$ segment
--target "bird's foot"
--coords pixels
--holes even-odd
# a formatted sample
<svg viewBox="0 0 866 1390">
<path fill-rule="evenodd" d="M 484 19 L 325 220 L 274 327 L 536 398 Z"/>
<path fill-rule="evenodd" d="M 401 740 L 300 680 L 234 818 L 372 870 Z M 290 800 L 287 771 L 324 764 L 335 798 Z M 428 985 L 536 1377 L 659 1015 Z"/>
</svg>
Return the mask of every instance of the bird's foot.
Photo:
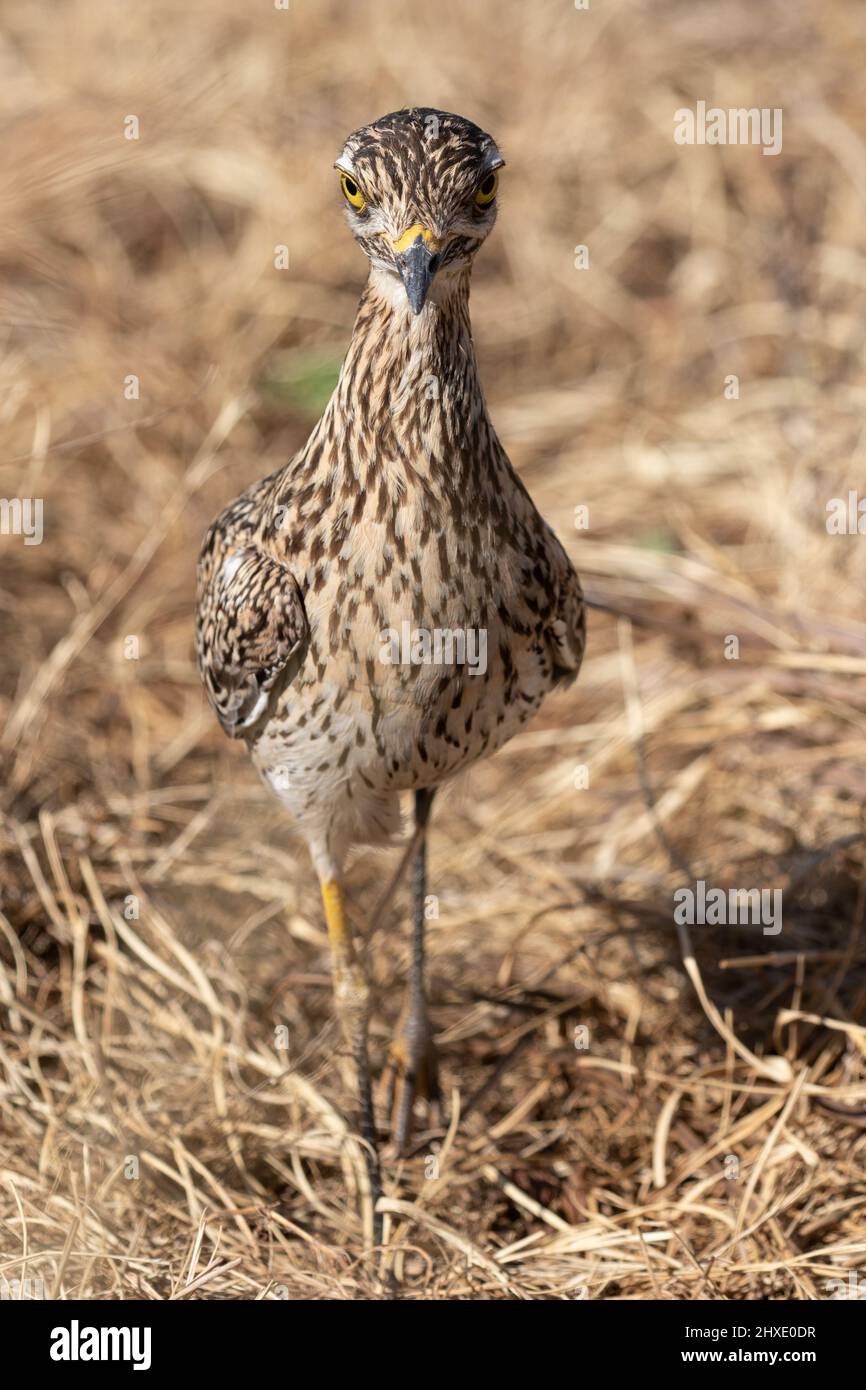
<svg viewBox="0 0 866 1390">
<path fill-rule="evenodd" d="M 391 1116 L 392 1145 L 395 1156 L 405 1156 L 411 1136 L 414 1103 L 418 1098 L 426 1101 L 432 1122 L 437 1126 L 443 1121 L 439 1079 L 438 1054 L 426 1012 L 422 1012 L 401 1027 L 391 1046 L 383 1080 L 385 1095 L 384 1108 Z"/>
</svg>

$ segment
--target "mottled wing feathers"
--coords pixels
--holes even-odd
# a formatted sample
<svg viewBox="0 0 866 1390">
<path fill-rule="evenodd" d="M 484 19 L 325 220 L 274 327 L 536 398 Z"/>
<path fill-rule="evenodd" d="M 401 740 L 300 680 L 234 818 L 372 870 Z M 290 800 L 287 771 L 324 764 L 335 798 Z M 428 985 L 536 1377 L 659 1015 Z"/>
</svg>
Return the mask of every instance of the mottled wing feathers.
<svg viewBox="0 0 866 1390">
<path fill-rule="evenodd" d="M 556 616 L 549 628 L 549 640 L 553 650 L 555 667 L 562 681 L 569 683 L 575 678 L 580 668 L 584 653 L 586 624 L 584 599 L 578 576 L 569 564 L 567 573 L 561 586 Z"/>
<path fill-rule="evenodd" d="M 207 695 L 224 730 L 232 737 L 245 737 L 269 713 L 282 690 L 293 680 L 303 660 L 310 632 L 301 594 L 291 571 L 250 545 L 224 554 L 217 566 L 205 565 L 200 576 L 198 647 L 199 663 Z"/>
<path fill-rule="evenodd" d="M 541 542 L 544 557 L 540 577 L 534 570 L 533 577 L 541 582 L 533 597 L 546 615 L 545 636 L 553 661 L 555 684 L 570 684 L 578 674 L 584 654 L 586 634 L 586 611 L 580 580 L 557 536 L 547 522 L 538 514 L 525 489 L 520 489 L 536 520 L 537 528 L 536 537 Z"/>
</svg>

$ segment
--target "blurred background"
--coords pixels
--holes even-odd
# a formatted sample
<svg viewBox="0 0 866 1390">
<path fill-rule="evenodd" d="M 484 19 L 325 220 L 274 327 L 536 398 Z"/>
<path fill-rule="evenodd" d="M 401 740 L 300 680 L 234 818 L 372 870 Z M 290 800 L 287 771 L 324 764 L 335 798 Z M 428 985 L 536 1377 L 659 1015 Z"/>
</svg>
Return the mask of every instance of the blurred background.
<svg viewBox="0 0 866 1390">
<path fill-rule="evenodd" d="M 409 1298 L 816 1298 L 866 1264 L 864 1231 L 866 642 L 863 536 L 827 533 L 827 502 L 866 494 L 864 437 L 866 9 L 834 0 L 606 0 L 407 5 L 396 0 L 238 5 L 216 0 L 105 6 L 69 2 L 5 7 L 0 42 L 2 353 L 0 357 L 0 497 L 42 501 L 42 543 L 25 545 L 6 508 L 0 567 L 0 1025 L 0 1280 L 31 1280 L 49 1298 Z M 491 132 L 506 157 L 497 228 L 477 261 L 471 309 L 492 419 L 515 465 L 580 570 L 594 604 L 583 676 L 502 752 L 438 799 L 431 844 L 430 978 L 451 1127 L 421 1132 L 415 1157 L 385 1166 L 387 1251 L 364 1254 L 370 1214 L 354 1127 L 352 1070 L 332 1023 L 327 943 L 307 852 L 206 707 L 193 661 L 194 568 L 203 530 L 227 501 L 300 448 L 327 400 L 348 341 L 366 266 L 345 227 L 333 162 L 348 131 L 406 104 L 458 111 Z M 675 926 L 672 893 L 701 879 L 714 886 L 784 891 L 784 928 Z M 782 108 L 783 150 L 675 144 L 674 112 L 697 105 Z M 376 1003 L 371 1048 L 380 1069 L 397 1016 L 409 953 L 402 896 L 366 950 Z M 391 852 L 359 855 L 351 871 L 353 915 L 359 932 L 397 858 Z"/>
</svg>

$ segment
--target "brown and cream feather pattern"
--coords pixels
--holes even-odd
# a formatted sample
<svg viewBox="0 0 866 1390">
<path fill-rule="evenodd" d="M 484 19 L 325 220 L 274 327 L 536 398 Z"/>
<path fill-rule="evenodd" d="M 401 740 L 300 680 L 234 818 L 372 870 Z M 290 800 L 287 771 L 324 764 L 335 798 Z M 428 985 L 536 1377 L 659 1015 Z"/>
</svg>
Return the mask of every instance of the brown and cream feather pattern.
<svg viewBox="0 0 866 1390">
<path fill-rule="evenodd" d="M 577 574 L 509 463 L 488 415 L 477 372 L 468 311 L 471 258 L 492 225 L 496 209 L 474 209 L 472 194 L 490 166 L 503 163 L 490 138 L 461 118 L 421 109 L 388 116 L 350 137 L 339 163 L 366 196 L 365 214 L 349 219 L 372 264 L 335 392 L 303 450 L 286 466 L 252 487 L 217 519 L 206 536 L 199 567 L 198 652 L 206 692 L 226 732 L 247 739 L 260 774 L 300 821 L 321 876 L 338 874 L 350 843 L 385 839 L 399 827 L 399 791 L 433 786 L 504 743 L 535 712 L 548 689 L 577 675 L 584 647 L 584 609 Z M 383 634 L 405 630 L 485 634 L 486 670 L 453 660 L 438 664 L 383 660 Z M 417 223 L 442 247 L 429 294 L 420 313 L 410 307 L 389 247 Z"/>
</svg>

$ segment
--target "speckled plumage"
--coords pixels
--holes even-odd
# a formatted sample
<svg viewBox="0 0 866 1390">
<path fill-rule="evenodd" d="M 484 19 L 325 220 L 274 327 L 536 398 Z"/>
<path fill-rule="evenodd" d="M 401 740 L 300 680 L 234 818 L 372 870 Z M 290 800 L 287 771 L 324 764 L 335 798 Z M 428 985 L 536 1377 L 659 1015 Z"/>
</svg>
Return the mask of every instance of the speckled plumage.
<svg viewBox="0 0 866 1390">
<path fill-rule="evenodd" d="M 578 576 L 512 469 L 488 416 L 477 372 L 468 311 L 471 260 L 493 224 L 497 206 L 477 207 L 473 196 L 481 180 L 503 163 L 490 137 L 459 117 L 417 108 L 383 118 L 351 136 L 337 162 L 367 199 L 363 212 L 348 208 L 350 225 L 372 264 L 336 389 L 304 448 L 284 467 L 251 487 L 215 520 L 204 542 L 199 567 L 197 640 L 200 667 L 208 696 L 226 732 L 246 739 L 260 774 L 299 822 L 322 880 L 338 877 L 351 843 L 386 841 L 399 827 L 399 792 L 434 786 L 509 739 L 538 707 L 547 691 L 577 674 L 584 645 L 584 612 Z M 487 670 L 473 675 L 467 665 L 384 662 L 383 633 L 412 629 L 486 632 Z M 421 312 L 410 308 L 392 248 L 415 225 L 430 231 L 438 266 Z"/>
</svg>

